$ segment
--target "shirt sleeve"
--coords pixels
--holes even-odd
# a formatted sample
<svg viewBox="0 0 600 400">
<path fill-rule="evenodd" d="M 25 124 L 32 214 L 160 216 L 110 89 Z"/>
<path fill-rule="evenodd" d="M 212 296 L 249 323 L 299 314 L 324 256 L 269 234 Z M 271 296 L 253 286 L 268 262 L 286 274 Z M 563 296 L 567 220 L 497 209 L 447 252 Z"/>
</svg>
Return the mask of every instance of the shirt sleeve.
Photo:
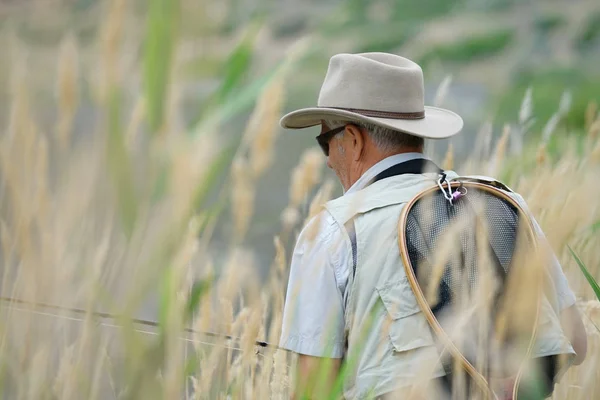
<svg viewBox="0 0 600 400">
<path fill-rule="evenodd" d="M 309 222 L 300 234 L 292 256 L 283 319 L 280 347 L 301 354 L 320 357 L 342 358 L 344 351 L 344 318 L 343 303 L 336 278 L 337 262 L 341 261 L 338 253 L 342 250 L 342 231 L 327 211 L 323 211 Z"/>
<path fill-rule="evenodd" d="M 561 311 L 572 306 L 576 303 L 576 296 L 570 287 L 566 276 L 559 261 L 545 235 L 539 224 L 529 209 L 524 199 L 519 195 L 517 195 L 517 200 L 528 214 L 532 222 L 535 232 L 543 246 L 548 250 L 550 258 L 549 272 L 553 280 L 555 291 L 557 295 L 558 307 L 560 311 Z"/>
</svg>

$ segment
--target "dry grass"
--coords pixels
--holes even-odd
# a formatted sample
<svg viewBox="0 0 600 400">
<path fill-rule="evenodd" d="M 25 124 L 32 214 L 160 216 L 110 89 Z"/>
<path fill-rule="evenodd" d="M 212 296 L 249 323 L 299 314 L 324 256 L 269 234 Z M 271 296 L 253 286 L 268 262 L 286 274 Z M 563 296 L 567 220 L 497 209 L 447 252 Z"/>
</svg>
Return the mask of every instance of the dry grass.
<svg viewBox="0 0 600 400">
<path fill-rule="evenodd" d="M 67 34 L 57 53 L 55 78 L 46 84 L 56 89 L 55 126 L 40 123 L 32 99 L 39 88 L 30 86 L 27 77 L 46 65 L 27 65 L 25 48 L 14 48 L 9 122 L 0 129 L 0 224 L 2 296 L 86 310 L 84 315 L 49 309 L 41 310 L 25 305 L 3 306 L 0 327 L 0 382 L 6 398 L 33 399 L 188 398 L 192 399 L 259 398 L 288 399 L 293 376 L 292 357 L 283 351 L 255 346 L 255 340 L 278 344 L 289 256 L 286 251 L 293 243 L 294 235 L 332 194 L 333 182 L 321 182 L 324 159 L 317 149 L 308 149 L 290 176 L 290 204 L 282 212 L 282 234 L 274 239 L 276 256 L 266 282 L 258 282 L 252 252 L 242 246 L 252 220 L 257 182 L 273 163 L 287 70 L 276 76 L 262 91 L 242 141 L 233 158 L 227 188 L 219 199 L 231 205 L 234 229 L 226 254 L 210 254 L 211 237 L 219 216 L 196 198 L 210 178 L 224 145 L 213 125 L 193 137 L 183 130 L 177 111 L 178 85 L 169 86 L 166 118 L 158 135 L 146 133 L 147 100 L 135 92 L 127 97 L 127 79 L 139 79 L 141 66 L 126 61 L 127 48 L 121 48 L 124 25 L 125 2 L 114 1 L 107 18 L 92 68 L 84 68 L 76 40 Z M 591 346 L 585 364 L 571 369 L 556 390 L 555 399 L 599 398 L 600 307 L 565 248 L 568 243 L 575 249 L 596 277 L 600 277 L 600 242 L 590 227 L 600 219 L 600 187 L 596 182 L 600 172 L 600 127 L 595 104 L 591 105 L 586 116 L 589 133 L 583 154 L 576 154 L 574 141 L 565 138 L 558 162 L 549 162 L 545 147 L 540 150 L 536 168 L 506 182 L 525 196 L 569 275 L 585 317 Z M 451 147 L 444 163 L 465 173 L 498 172 L 511 160 L 506 153 L 511 131 L 506 128 L 488 161 L 456 165 Z M 80 103 L 82 80 L 91 83 L 100 117 L 82 139 L 74 136 L 73 121 Z M 154 329 L 127 321 L 157 296 L 159 327 Z M 185 311 L 194 298 L 193 282 L 214 278 L 190 316 Z M 114 127 L 111 89 L 121 88 L 124 98 L 117 104 L 118 120 Z M 231 335 L 237 339 L 186 332 L 185 327 Z M 116 320 L 93 317 L 92 310 L 117 314 Z M 530 118 L 528 104 L 520 117 Z M 431 366 L 423 365 L 424 377 Z"/>
</svg>

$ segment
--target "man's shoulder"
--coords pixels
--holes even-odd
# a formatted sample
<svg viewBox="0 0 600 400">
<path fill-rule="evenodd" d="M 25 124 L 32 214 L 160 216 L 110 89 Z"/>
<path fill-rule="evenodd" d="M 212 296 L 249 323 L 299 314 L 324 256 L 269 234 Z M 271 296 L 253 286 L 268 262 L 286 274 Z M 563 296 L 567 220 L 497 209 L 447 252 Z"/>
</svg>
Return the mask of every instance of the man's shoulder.
<svg viewBox="0 0 600 400">
<path fill-rule="evenodd" d="M 348 236 L 345 231 L 345 227 L 341 226 L 324 207 L 318 213 L 308 219 L 305 223 L 297 237 L 293 253 L 295 257 L 317 257 L 322 261 L 327 259 L 334 264 L 339 257 L 339 254 L 343 254 L 346 250 Z"/>
<path fill-rule="evenodd" d="M 339 227 L 335 219 L 328 209 L 323 205 L 313 216 L 308 217 L 301 230 L 298 239 L 301 242 L 330 239 L 339 229 Z"/>
<path fill-rule="evenodd" d="M 428 174 L 404 174 L 390 177 L 372 183 L 361 189 L 331 200 L 327 202 L 324 206 L 333 216 L 339 225 L 344 225 L 356 215 L 367 212 L 371 210 L 391 205 L 406 203 L 415 195 L 421 191 L 437 184 L 438 174 L 426 173 Z M 448 180 L 458 175 L 451 171 L 448 174 Z"/>
</svg>

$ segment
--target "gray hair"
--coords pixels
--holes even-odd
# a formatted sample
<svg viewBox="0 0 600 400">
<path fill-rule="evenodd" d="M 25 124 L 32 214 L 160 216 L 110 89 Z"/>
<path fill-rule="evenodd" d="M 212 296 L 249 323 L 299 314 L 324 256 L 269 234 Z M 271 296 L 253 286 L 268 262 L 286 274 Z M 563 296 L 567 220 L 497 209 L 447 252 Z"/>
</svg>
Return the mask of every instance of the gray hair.
<svg viewBox="0 0 600 400">
<path fill-rule="evenodd" d="M 395 151 L 401 148 L 410 147 L 424 147 L 424 140 L 423 138 L 373 124 L 363 122 L 336 120 L 326 120 L 325 123 L 330 129 L 334 129 L 349 124 L 355 125 L 366 130 L 379 150 L 383 152 L 390 152 Z"/>
</svg>

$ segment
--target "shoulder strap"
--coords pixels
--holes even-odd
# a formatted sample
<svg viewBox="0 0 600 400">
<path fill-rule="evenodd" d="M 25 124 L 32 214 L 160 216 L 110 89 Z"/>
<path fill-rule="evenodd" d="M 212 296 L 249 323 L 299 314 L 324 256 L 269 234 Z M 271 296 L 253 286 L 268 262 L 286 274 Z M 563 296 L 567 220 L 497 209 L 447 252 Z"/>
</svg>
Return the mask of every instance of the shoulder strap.
<svg viewBox="0 0 600 400">
<path fill-rule="evenodd" d="M 434 163 L 427 159 L 421 158 L 419 159 L 414 159 L 394 165 L 378 174 L 370 183 L 370 184 L 383 179 L 404 174 L 420 174 L 426 172 L 436 172 L 443 175 L 443 170 L 441 169 Z"/>
</svg>

